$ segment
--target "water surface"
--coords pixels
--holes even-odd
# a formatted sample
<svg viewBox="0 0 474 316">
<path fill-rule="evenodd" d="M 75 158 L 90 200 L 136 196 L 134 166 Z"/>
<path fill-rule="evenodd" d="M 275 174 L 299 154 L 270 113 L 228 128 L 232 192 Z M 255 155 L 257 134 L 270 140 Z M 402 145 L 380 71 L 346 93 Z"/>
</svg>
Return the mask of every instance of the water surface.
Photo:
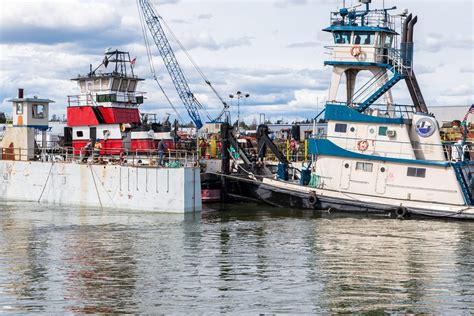
<svg viewBox="0 0 474 316">
<path fill-rule="evenodd" d="M 370 311 L 458 314 L 467 314 L 474 311 L 474 223 L 457 221 L 413 220 L 400 221 L 392 219 L 334 215 L 274 208 L 261 205 L 247 204 L 207 208 L 203 213 L 183 216 L 109 210 L 54 207 L 28 203 L 0 204 L 0 312 L 23 313 L 188 313 L 324 313 Z"/>
</svg>

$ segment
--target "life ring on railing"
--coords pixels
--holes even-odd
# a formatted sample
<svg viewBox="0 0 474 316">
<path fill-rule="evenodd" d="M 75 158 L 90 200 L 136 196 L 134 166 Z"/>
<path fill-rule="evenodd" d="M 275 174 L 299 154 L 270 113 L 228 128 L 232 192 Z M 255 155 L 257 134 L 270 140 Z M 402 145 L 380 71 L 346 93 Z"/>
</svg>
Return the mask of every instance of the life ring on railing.
<svg viewBox="0 0 474 316">
<path fill-rule="evenodd" d="M 368 141 L 366 140 L 361 140 L 357 142 L 357 147 L 359 151 L 366 151 L 368 149 L 369 145 Z"/>
<path fill-rule="evenodd" d="M 357 57 L 361 55 L 362 53 L 362 49 L 360 45 L 354 45 L 353 47 L 352 45 L 350 52 L 353 57 Z"/>
</svg>

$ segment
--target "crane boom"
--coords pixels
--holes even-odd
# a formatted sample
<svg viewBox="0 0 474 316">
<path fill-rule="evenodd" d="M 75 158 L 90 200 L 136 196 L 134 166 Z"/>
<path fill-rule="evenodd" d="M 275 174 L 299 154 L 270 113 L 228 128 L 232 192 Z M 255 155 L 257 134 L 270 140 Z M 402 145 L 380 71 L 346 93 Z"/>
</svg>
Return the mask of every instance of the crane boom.
<svg viewBox="0 0 474 316">
<path fill-rule="evenodd" d="M 198 110 L 198 109 L 202 109 L 202 106 L 191 91 L 189 85 L 179 64 L 159 20 L 159 16 L 155 13 L 154 9 L 148 0 L 138 0 L 145 21 L 147 26 L 163 60 L 167 70 L 179 95 L 180 98 L 184 104 L 188 113 L 198 130 L 203 126 Z"/>
</svg>

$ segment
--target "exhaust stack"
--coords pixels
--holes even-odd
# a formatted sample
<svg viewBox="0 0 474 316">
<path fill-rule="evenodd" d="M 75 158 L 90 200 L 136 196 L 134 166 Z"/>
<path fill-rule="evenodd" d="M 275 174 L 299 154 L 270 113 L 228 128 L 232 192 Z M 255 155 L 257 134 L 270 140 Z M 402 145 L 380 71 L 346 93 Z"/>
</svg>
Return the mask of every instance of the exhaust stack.
<svg viewBox="0 0 474 316">
<path fill-rule="evenodd" d="M 418 19 L 416 15 L 410 22 L 409 20 L 408 27 L 407 42 L 412 43 L 413 43 L 413 40 L 414 26 L 417 22 Z"/>
<path fill-rule="evenodd" d="M 405 20 L 403 24 L 402 30 L 402 34 L 401 43 L 405 43 L 407 42 L 408 34 L 408 25 L 412 18 L 412 14 L 410 13 Z"/>
</svg>

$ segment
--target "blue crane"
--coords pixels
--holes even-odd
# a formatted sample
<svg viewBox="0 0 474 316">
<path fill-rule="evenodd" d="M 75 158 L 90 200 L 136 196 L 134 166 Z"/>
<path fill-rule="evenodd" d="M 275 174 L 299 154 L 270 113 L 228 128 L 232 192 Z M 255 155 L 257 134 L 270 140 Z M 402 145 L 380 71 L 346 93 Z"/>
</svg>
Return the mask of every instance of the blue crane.
<svg viewBox="0 0 474 316">
<path fill-rule="evenodd" d="M 168 72 L 181 100 L 184 104 L 188 113 L 195 125 L 199 130 L 203 125 L 199 112 L 203 107 L 200 102 L 196 99 L 190 88 L 185 76 L 177 60 L 173 50 L 168 40 L 160 21 L 160 17 L 156 14 L 154 9 L 148 0 L 138 0 L 138 5 L 141 10 L 143 19 L 149 30 L 162 58 Z M 193 64 L 198 70 L 200 74 L 205 80 L 206 84 L 208 84 L 223 104 L 224 108 L 218 118 L 214 120 L 210 119 L 213 123 L 219 120 L 227 112 L 228 106 L 219 95 L 210 82 L 197 67 L 193 60 L 191 60 Z M 144 34 L 148 53 L 150 59 L 149 45 L 146 38 L 146 34 Z M 154 73 L 155 80 L 159 83 Z M 153 65 L 151 65 L 153 73 L 154 72 Z M 164 91 L 160 84 L 160 88 Z M 152 64 L 151 58 L 150 63 Z"/>
</svg>

